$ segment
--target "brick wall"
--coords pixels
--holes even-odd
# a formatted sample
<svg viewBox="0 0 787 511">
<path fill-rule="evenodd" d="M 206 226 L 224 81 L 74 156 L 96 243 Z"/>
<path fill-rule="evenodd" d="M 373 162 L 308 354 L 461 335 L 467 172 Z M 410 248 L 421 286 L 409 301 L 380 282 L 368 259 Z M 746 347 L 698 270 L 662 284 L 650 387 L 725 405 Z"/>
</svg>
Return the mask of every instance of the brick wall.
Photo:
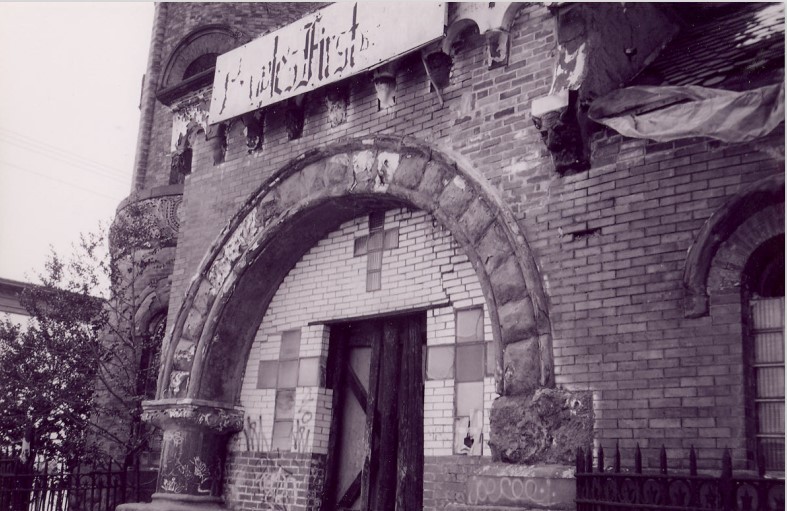
<svg viewBox="0 0 787 511">
<path fill-rule="evenodd" d="M 783 171 L 783 164 L 749 144 L 724 144 L 695 139 L 663 144 L 628 139 L 606 131 L 595 135 L 590 171 L 567 177 L 558 176 L 529 115 L 531 100 L 547 94 L 552 75 L 555 21 L 542 5 L 522 7 L 512 27 L 509 66 L 489 70 L 484 63 L 483 37 L 469 35 L 455 54 L 450 84 L 442 93 L 446 104 L 441 108 L 418 60 L 410 61 L 398 77 L 397 105 L 379 112 L 370 77 L 364 74 L 350 80 L 350 100 L 346 123 L 331 129 L 320 90 L 308 96 L 304 135 L 290 142 L 275 106 L 266 113 L 265 140 L 262 150 L 249 155 L 236 129 L 224 162 L 215 166 L 204 144 L 197 144 L 192 175 L 186 179 L 181 234 L 173 279 L 172 316 L 177 312 L 181 298 L 211 242 L 244 200 L 272 172 L 308 149 L 347 137 L 387 134 L 416 137 L 460 158 L 485 175 L 516 216 L 533 252 L 547 291 L 554 342 L 556 380 L 562 387 L 594 391 L 597 441 L 606 448 L 620 442 L 624 457 L 630 457 L 636 442 L 645 447 L 646 465 L 657 466 L 657 449 L 664 443 L 672 459 L 684 459 L 690 445 L 700 446 L 700 466 L 717 468 L 723 447 L 731 446 L 736 467 L 745 464 L 743 393 L 741 387 L 741 329 L 733 296 L 712 298 L 710 316 L 690 320 L 683 316 L 681 277 L 687 250 L 712 213 L 750 182 Z M 150 175 L 168 176 L 170 128 L 166 110 L 159 106 L 155 128 Z M 211 19 L 211 14 L 188 23 Z M 782 130 L 773 136 L 784 140 Z"/>
<path fill-rule="evenodd" d="M 225 489 L 224 493 L 228 507 L 233 510 L 286 509 L 293 511 L 320 510 L 325 467 L 325 456 L 316 454 L 276 453 L 233 453 L 228 456 L 226 466 Z"/>
<path fill-rule="evenodd" d="M 704 222 L 725 202 L 749 183 L 783 170 L 783 165 L 748 145 L 730 146 L 696 139 L 659 145 L 604 133 L 599 135 L 593 150 L 594 164 L 590 171 L 569 177 L 551 179 L 550 188 L 554 200 L 524 220 L 541 226 L 529 240 L 538 256 L 550 299 L 550 315 L 553 326 L 557 383 L 568 388 L 594 391 L 597 441 L 609 450 L 619 441 L 624 458 L 634 459 L 632 450 L 638 442 L 645 449 L 648 465 L 657 467 L 657 449 L 664 443 L 670 459 L 685 460 L 691 444 L 701 450 L 700 467 L 718 468 L 723 448 L 731 447 L 737 467 L 745 466 L 745 450 L 740 291 L 711 297 L 711 315 L 691 320 L 683 316 L 682 276 L 687 252 Z"/>
</svg>

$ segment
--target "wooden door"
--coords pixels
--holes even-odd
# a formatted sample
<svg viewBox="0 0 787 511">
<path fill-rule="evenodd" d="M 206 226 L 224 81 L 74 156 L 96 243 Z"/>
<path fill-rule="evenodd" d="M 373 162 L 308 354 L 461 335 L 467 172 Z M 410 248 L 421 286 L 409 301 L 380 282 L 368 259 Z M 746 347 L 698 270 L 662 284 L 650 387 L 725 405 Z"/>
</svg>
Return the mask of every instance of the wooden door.
<svg viewBox="0 0 787 511">
<path fill-rule="evenodd" d="M 425 316 L 421 314 L 332 326 L 329 360 L 329 384 L 334 390 L 333 417 L 329 447 L 325 500 L 328 510 L 397 511 L 422 509 L 423 439 L 423 349 Z"/>
</svg>

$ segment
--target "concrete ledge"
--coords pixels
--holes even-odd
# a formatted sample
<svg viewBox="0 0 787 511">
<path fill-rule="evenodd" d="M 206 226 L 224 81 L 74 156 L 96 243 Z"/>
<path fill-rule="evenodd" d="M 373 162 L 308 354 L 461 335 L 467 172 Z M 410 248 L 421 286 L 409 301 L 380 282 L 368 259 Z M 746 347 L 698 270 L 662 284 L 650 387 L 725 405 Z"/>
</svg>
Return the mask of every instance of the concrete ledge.
<svg viewBox="0 0 787 511">
<path fill-rule="evenodd" d="M 117 507 L 115 511 L 193 511 L 226 511 L 222 498 L 218 497 L 208 497 L 185 495 L 154 493 L 152 497 L 152 502 L 148 503 L 133 503 L 123 504 Z"/>
<path fill-rule="evenodd" d="M 558 465 L 528 466 L 497 463 L 482 467 L 477 474 L 469 477 L 467 483 L 467 505 L 456 509 L 463 509 L 475 511 L 491 510 L 502 511 L 506 509 L 569 510 L 575 509 L 576 490 L 573 467 Z"/>
</svg>

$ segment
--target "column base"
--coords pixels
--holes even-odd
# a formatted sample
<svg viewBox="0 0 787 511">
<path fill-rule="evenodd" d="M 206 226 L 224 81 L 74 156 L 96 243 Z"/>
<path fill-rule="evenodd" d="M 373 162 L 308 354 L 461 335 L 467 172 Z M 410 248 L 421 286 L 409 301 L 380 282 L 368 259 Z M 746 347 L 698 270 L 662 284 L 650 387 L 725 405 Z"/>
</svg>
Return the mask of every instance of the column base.
<svg viewBox="0 0 787 511">
<path fill-rule="evenodd" d="M 205 497 L 185 495 L 179 495 L 156 493 L 152 497 L 152 502 L 148 503 L 131 503 L 123 504 L 117 507 L 115 511 L 227 511 L 222 498 L 214 497 Z"/>
</svg>

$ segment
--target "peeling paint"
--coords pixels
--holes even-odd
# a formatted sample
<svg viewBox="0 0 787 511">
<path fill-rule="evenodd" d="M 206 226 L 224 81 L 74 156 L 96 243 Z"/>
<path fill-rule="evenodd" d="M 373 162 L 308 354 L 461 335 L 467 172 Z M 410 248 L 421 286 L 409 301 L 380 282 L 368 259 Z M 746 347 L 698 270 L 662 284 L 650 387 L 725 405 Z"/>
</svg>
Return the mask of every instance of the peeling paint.
<svg viewBox="0 0 787 511">
<path fill-rule="evenodd" d="M 230 272 L 232 267 L 242 253 L 249 245 L 257 231 L 258 225 L 258 217 L 257 210 L 253 209 L 246 217 L 232 236 L 224 246 L 220 256 L 215 259 L 208 273 L 208 280 L 210 284 L 210 294 L 215 296 Z"/>
<path fill-rule="evenodd" d="M 366 172 L 370 171 L 374 164 L 374 156 L 372 151 L 368 150 L 357 153 L 353 156 L 353 169 L 354 173 Z"/>
<path fill-rule="evenodd" d="M 197 101 L 180 106 L 173 110 L 172 131 L 170 150 L 174 152 L 182 148 L 182 145 L 190 134 L 197 128 L 201 128 L 207 133 L 209 127 L 207 105 L 200 97 Z"/>
<path fill-rule="evenodd" d="M 467 186 L 467 184 L 464 179 L 460 176 L 456 175 L 453 179 L 452 181 L 454 185 L 458 187 L 460 190 L 465 191 Z"/>
<path fill-rule="evenodd" d="M 571 61 L 576 60 L 573 71 L 570 72 L 568 82 L 568 88 L 574 88 L 579 85 L 584 76 L 587 58 L 586 52 L 587 50 L 587 43 L 583 43 L 571 59 Z"/>
<path fill-rule="evenodd" d="M 374 186 L 374 190 L 382 192 L 386 191 L 399 165 L 400 160 L 400 156 L 398 153 L 388 152 L 383 152 L 378 155 L 377 162 L 377 174 L 375 177 Z"/>
</svg>

